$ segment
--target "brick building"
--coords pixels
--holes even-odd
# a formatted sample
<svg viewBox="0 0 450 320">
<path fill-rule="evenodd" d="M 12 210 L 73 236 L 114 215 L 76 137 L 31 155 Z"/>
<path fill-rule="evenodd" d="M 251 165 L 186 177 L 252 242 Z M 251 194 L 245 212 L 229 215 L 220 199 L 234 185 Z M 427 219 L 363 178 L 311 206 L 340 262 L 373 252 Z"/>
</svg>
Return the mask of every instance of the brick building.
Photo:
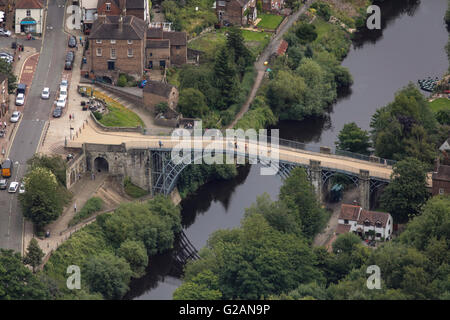
<svg viewBox="0 0 450 320">
<path fill-rule="evenodd" d="M 146 53 L 146 67 L 150 69 L 157 67 L 168 67 L 171 65 L 184 65 L 187 61 L 187 36 L 185 32 L 169 31 L 165 31 L 161 28 L 149 28 L 147 32 Z M 155 58 L 155 55 L 160 56 L 160 59 Z M 168 52 L 169 58 L 165 58 Z"/>
<path fill-rule="evenodd" d="M 234 25 L 246 25 L 251 23 L 257 19 L 256 0 L 220 0 L 216 2 L 216 14 L 220 23 L 230 23 Z"/>
<path fill-rule="evenodd" d="M 111 79 L 114 83 L 118 78 L 120 73 L 125 73 L 134 77 L 137 79 L 141 79 L 144 72 L 144 63 L 145 45 L 147 25 L 143 20 L 133 16 L 100 16 L 93 24 L 89 38 L 89 48 L 86 53 L 88 60 L 88 69 L 92 77 L 100 78 L 105 77 Z"/>
<path fill-rule="evenodd" d="M 450 195 L 450 137 L 440 146 L 439 150 L 442 152 L 443 160 L 437 159 L 435 163 L 434 171 L 432 174 L 432 196 L 439 195 Z"/>
<path fill-rule="evenodd" d="M 278 13 L 284 6 L 284 0 L 262 0 L 262 7 L 263 11 L 267 12 L 271 12 Z"/>
<path fill-rule="evenodd" d="M 156 81 L 149 80 L 145 86 L 143 90 L 143 96 L 144 104 L 150 112 L 155 112 L 155 107 L 158 103 L 163 102 L 167 102 L 170 109 L 175 110 L 178 100 L 178 92 L 177 88 L 169 84 L 164 83 Z"/>
<path fill-rule="evenodd" d="M 148 0 L 98 0 L 97 10 L 98 16 L 116 16 L 121 14 L 126 15 L 131 15 L 139 18 L 149 23 L 150 19 L 150 15 L 149 11 Z"/>
</svg>

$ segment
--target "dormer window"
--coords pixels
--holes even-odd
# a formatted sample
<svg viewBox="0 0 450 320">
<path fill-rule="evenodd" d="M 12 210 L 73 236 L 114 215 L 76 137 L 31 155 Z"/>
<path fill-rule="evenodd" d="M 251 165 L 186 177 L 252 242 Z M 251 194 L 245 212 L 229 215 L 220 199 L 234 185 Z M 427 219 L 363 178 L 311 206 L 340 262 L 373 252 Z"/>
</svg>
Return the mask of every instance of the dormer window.
<svg viewBox="0 0 450 320">
<path fill-rule="evenodd" d="M 364 225 L 366 226 L 370 226 L 370 222 L 368 219 L 364 221 Z"/>
<path fill-rule="evenodd" d="M 97 38 L 96 42 L 97 44 L 101 44 L 102 42 L 102 40 L 98 40 Z"/>
<path fill-rule="evenodd" d="M 107 12 L 111 11 L 111 3 L 106 3 L 106 11 L 109 11 Z"/>
<path fill-rule="evenodd" d="M 383 227 L 382 226 L 381 222 L 379 221 L 376 222 L 376 227 L 379 228 Z"/>
</svg>

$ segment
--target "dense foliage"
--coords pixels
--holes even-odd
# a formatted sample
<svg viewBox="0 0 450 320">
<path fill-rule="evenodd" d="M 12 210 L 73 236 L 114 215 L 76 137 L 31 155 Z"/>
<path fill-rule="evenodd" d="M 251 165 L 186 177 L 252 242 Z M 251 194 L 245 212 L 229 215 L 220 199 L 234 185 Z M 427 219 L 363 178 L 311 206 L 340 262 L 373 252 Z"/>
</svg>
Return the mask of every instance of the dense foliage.
<svg viewBox="0 0 450 320">
<path fill-rule="evenodd" d="M 335 143 L 337 148 L 341 150 L 353 152 L 368 155 L 369 153 L 368 149 L 370 146 L 370 138 L 368 132 L 359 128 L 355 122 L 353 122 L 344 125 L 343 129 L 339 132 L 338 139 Z"/>
<path fill-rule="evenodd" d="M 82 298 L 82 295 L 87 295 L 97 298 L 99 293 L 105 298 L 121 298 L 128 289 L 128 285 L 131 277 L 140 277 L 148 261 L 148 257 L 165 251 L 173 247 L 175 235 L 181 230 L 181 221 L 179 208 L 175 207 L 169 198 L 160 196 L 143 203 L 124 203 L 112 214 L 105 214 L 98 216 L 96 221 L 75 233 L 54 252 L 45 266 L 45 274 L 56 281 L 58 285 L 59 295 L 65 298 Z M 82 290 L 68 291 L 65 286 L 66 278 L 66 268 L 70 265 L 77 265 L 81 267 L 82 273 Z"/>
</svg>

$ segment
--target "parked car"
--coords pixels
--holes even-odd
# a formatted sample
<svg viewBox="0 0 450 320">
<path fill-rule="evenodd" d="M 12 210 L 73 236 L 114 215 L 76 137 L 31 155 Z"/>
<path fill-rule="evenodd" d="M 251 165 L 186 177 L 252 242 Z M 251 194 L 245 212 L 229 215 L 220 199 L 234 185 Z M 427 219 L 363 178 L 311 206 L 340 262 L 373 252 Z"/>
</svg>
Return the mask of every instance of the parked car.
<svg viewBox="0 0 450 320">
<path fill-rule="evenodd" d="M 27 85 L 25 84 L 19 83 L 17 87 L 17 94 L 21 93 L 25 94 L 26 93 L 26 89 Z"/>
<path fill-rule="evenodd" d="M 5 179 L 1 179 L 0 182 L 0 190 L 4 190 L 7 189 L 8 183 L 7 185 L 7 180 Z"/>
<path fill-rule="evenodd" d="M 21 114 L 19 111 L 14 111 L 11 116 L 10 121 L 10 122 L 15 123 L 19 121 Z"/>
<path fill-rule="evenodd" d="M 61 81 L 60 87 L 64 86 L 65 87 L 67 88 L 68 86 L 68 81 L 65 79 Z"/>
<path fill-rule="evenodd" d="M 4 36 L 9 37 L 11 36 L 11 31 L 3 29 L 0 29 L 0 36 Z"/>
<path fill-rule="evenodd" d="M 13 181 L 15 182 L 11 182 L 9 187 L 8 192 L 13 193 L 15 193 L 17 191 L 19 184 L 20 183 Z"/>
<path fill-rule="evenodd" d="M 71 70 L 73 65 L 74 59 L 74 53 L 73 51 L 69 51 L 66 56 L 65 63 L 65 69 L 67 70 Z"/>
<path fill-rule="evenodd" d="M 19 106 L 20 106 L 24 105 L 24 101 L 25 95 L 23 93 L 19 93 L 16 98 L 15 104 Z"/>
<path fill-rule="evenodd" d="M 68 95 L 67 91 L 67 87 L 60 87 L 59 97 L 62 98 L 67 99 L 67 95 Z"/>
<path fill-rule="evenodd" d="M 12 59 L 15 57 L 11 54 L 6 52 L 0 52 L 0 56 L 3 57 L 10 58 L 8 59 Z"/>
<path fill-rule="evenodd" d="M 74 36 L 70 36 L 68 42 L 68 46 L 71 48 L 73 48 L 77 46 L 77 41 L 75 37 Z"/>
<path fill-rule="evenodd" d="M 19 187 L 19 194 L 25 193 L 25 186 L 23 182 L 22 181 Z"/>
<path fill-rule="evenodd" d="M 66 99 L 61 97 L 59 97 L 56 103 L 56 106 L 62 108 L 64 108 L 66 104 Z"/>
<path fill-rule="evenodd" d="M 53 112 L 53 116 L 54 118 L 58 118 L 61 117 L 62 113 L 62 108 L 60 107 L 56 107 Z"/>
<path fill-rule="evenodd" d="M 13 61 L 13 59 L 7 56 L 0 56 L 0 59 L 4 60 L 8 63 L 11 64 Z"/>
<path fill-rule="evenodd" d="M 49 99 L 50 95 L 50 89 L 48 87 L 44 87 L 44 88 L 41 94 L 41 98 L 44 99 Z"/>
</svg>

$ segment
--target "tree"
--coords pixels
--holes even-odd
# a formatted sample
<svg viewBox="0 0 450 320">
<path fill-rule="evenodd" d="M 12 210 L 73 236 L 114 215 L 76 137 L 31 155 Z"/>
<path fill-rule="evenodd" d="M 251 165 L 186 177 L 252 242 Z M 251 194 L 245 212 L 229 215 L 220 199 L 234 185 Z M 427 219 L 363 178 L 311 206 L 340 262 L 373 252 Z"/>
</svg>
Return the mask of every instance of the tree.
<svg viewBox="0 0 450 320">
<path fill-rule="evenodd" d="M 426 188 L 427 171 L 425 164 L 414 158 L 408 158 L 398 162 L 394 165 L 390 183 L 385 189 L 381 197 L 380 202 L 382 207 L 393 216 L 395 223 L 405 223 L 412 217 L 419 214 L 421 206 L 428 199 L 428 192 Z"/>
<path fill-rule="evenodd" d="M 219 92 L 219 96 L 216 107 L 221 110 L 226 109 L 230 105 L 236 101 L 237 85 L 238 82 L 236 70 L 234 66 L 231 62 L 229 53 L 225 45 L 219 51 L 216 57 L 214 65 L 214 69 L 215 85 Z"/>
<path fill-rule="evenodd" d="M 66 186 L 66 160 L 61 157 L 62 156 L 56 155 L 51 156 L 42 154 L 34 154 L 32 158 L 30 158 L 27 162 L 31 167 L 31 169 L 39 167 L 47 168 L 54 174 L 61 185 Z"/>
<path fill-rule="evenodd" d="M 29 172 L 25 177 L 24 180 L 27 192 L 19 195 L 19 199 L 22 206 L 24 216 L 32 221 L 38 229 L 40 229 L 57 218 L 62 212 L 64 201 L 55 176 L 48 168 L 36 167 Z"/>
<path fill-rule="evenodd" d="M 173 300 L 217 300 L 221 299 L 222 295 L 219 286 L 219 279 L 217 275 L 213 274 L 210 270 L 205 270 L 207 271 L 202 272 L 197 275 L 189 282 L 177 288 L 173 294 Z"/>
<path fill-rule="evenodd" d="M 316 31 L 316 27 L 314 25 L 307 23 L 301 23 L 297 28 L 295 32 L 296 36 L 300 39 L 300 43 L 303 44 L 311 43 L 312 42 L 316 39 L 318 35 Z"/>
<path fill-rule="evenodd" d="M 361 243 L 361 238 L 360 238 L 356 235 L 350 232 L 348 233 L 342 234 L 337 237 L 337 238 L 333 243 L 333 252 L 336 253 L 351 253 L 355 246 Z"/>
<path fill-rule="evenodd" d="M 128 284 L 132 275 L 132 272 L 129 265 L 124 258 L 120 258 L 109 253 L 107 253 L 97 256 L 92 256 L 85 264 L 83 270 L 84 270 L 83 274 L 92 292 L 99 292 L 107 299 L 121 299 L 128 289 Z"/>
<path fill-rule="evenodd" d="M 42 264 L 42 258 L 44 257 L 44 253 L 39 246 L 37 240 L 34 238 L 32 238 L 27 248 L 27 253 L 24 258 L 23 260 L 24 264 L 30 265 L 33 269 L 33 273 L 35 273 L 35 268 Z"/>
<path fill-rule="evenodd" d="M 155 105 L 155 108 L 156 114 L 164 113 L 163 114 L 167 111 L 169 107 L 167 102 L 163 101 L 164 102 L 161 102 Z"/>
<path fill-rule="evenodd" d="M 234 62 L 237 66 L 242 76 L 244 72 L 246 67 L 251 64 L 252 56 L 249 50 L 245 45 L 243 35 L 242 37 L 242 32 L 239 28 L 235 27 L 228 28 L 228 34 L 226 43 L 226 47 L 232 51 L 233 55 Z"/>
<path fill-rule="evenodd" d="M 20 254 L 11 250 L 0 249 L 0 300 L 40 300 L 48 298 L 48 294 L 47 289 L 28 268 L 23 265 Z"/>
<path fill-rule="evenodd" d="M 13 72 L 12 65 L 5 60 L 4 59 L 0 59 L 0 73 L 7 75 L 8 79 L 8 92 L 9 94 L 13 94 L 17 87 L 17 79 Z"/>
<path fill-rule="evenodd" d="M 117 253 L 120 257 L 124 258 L 130 265 L 130 267 L 133 272 L 133 277 L 137 278 L 143 275 L 148 264 L 148 257 L 146 249 L 144 243 L 141 241 L 126 240 L 126 241 L 122 243 Z"/>
<path fill-rule="evenodd" d="M 341 150 L 353 152 L 368 155 L 369 153 L 368 148 L 370 147 L 369 136 L 368 132 L 358 127 L 355 122 L 353 122 L 344 125 L 343 129 L 339 132 L 338 139 L 335 143 L 337 148 Z"/>
<path fill-rule="evenodd" d="M 286 180 L 280 190 L 279 199 L 295 214 L 295 218 L 301 227 L 303 235 L 309 238 L 313 238 L 324 226 L 326 222 L 327 216 L 326 212 L 320 207 L 313 187 L 307 177 L 305 170 L 302 168 L 295 168 Z"/>
<path fill-rule="evenodd" d="M 202 118 L 208 111 L 208 108 L 206 104 L 205 97 L 199 90 L 192 88 L 184 89 L 180 92 L 179 100 L 177 106 L 178 110 L 183 114 L 184 117 Z"/>
</svg>

